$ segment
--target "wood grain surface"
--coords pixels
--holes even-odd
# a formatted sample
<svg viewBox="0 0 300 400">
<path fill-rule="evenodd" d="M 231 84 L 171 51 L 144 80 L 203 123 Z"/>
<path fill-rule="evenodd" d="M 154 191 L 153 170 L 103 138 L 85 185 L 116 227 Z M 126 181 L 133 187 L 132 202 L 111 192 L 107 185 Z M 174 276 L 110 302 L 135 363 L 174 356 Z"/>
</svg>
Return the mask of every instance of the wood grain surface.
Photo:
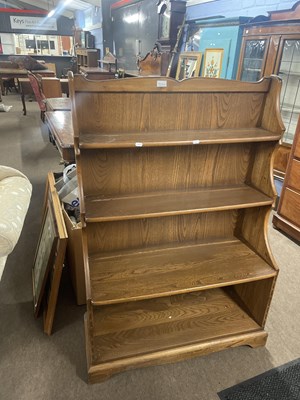
<svg viewBox="0 0 300 400">
<path fill-rule="evenodd" d="M 96 222 L 120 220 L 125 219 L 146 218 L 181 214 L 185 214 L 244 208 L 255 207 L 273 204 L 273 199 L 254 189 L 247 185 L 218 188 L 210 188 L 199 190 L 194 190 L 148 193 L 134 195 L 134 194 L 122 197 L 113 197 L 93 196 L 86 198 L 86 222 Z"/>
<path fill-rule="evenodd" d="M 174 361 L 231 347 L 246 344 L 256 347 L 265 344 L 267 335 L 263 330 L 275 285 L 278 269 L 270 251 L 267 238 L 267 224 L 275 193 L 271 170 L 274 150 L 284 130 L 279 110 L 280 79 L 274 76 L 252 83 L 202 78 L 192 78 L 180 82 L 167 78 L 134 78 L 92 82 L 69 74 L 69 78 L 77 169 L 80 197 L 87 299 L 86 340 L 89 381 L 97 382 L 125 369 Z"/>
<path fill-rule="evenodd" d="M 104 257 L 94 255 L 89 258 L 92 302 L 95 305 L 117 303 L 189 292 L 212 287 L 227 286 L 238 283 L 271 277 L 276 275 L 276 271 L 246 246 L 237 240 L 195 245 L 180 245 L 175 247 L 151 249 L 121 253 Z"/>
</svg>

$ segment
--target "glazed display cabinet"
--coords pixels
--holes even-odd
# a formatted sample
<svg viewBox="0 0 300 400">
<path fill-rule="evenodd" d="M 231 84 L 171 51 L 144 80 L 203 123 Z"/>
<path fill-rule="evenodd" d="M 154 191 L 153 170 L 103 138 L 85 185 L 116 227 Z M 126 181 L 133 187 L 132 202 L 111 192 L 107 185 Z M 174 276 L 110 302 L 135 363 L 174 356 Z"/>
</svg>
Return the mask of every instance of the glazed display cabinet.
<svg viewBox="0 0 300 400">
<path fill-rule="evenodd" d="M 275 159 L 274 170 L 275 174 L 283 178 L 285 173 L 291 146 L 293 142 L 298 118 L 300 111 L 300 95 L 299 91 L 300 81 L 300 3 L 298 2 L 292 10 L 270 13 L 270 20 L 246 25 L 244 31 L 240 58 L 238 70 L 237 79 L 244 81 L 257 81 L 264 76 L 268 76 L 275 73 L 281 77 L 283 84 L 280 101 L 280 107 L 281 113 L 286 130 Z"/>
</svg>

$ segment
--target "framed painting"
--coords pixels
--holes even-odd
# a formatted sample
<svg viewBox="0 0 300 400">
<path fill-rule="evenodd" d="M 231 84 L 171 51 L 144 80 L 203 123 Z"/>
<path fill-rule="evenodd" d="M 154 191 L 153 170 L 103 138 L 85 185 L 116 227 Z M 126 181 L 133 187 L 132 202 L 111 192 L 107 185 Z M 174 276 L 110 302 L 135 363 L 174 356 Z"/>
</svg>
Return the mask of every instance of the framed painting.
<svg viewBox="0 0 300 400">
<path fill-rule="evenodd" d="M 54 185 L 55 184 L 53 174 L 49 173 L 46 187 L 43 214 L 41 230 L 38 242 L 32 270 L 33 298 L 34 306 L 34 316 L 38 317 L 42 304 L 44 309 L 44 333 L 51 334 L 56 305 L 62 270 L 64 262 L 67 239 L 67 235 L 62 213 L 60 200 Z"/>
<path fill-rule="evenodd" d="M 43 212 L 42 224 L 34 261 L 34 264 L 32 270 L 33 297 L 34 305 L 34 314 L 36 318 L 38 316 L 42 299 L 44 292 L 45 286 L 49 272 L 50 265 L 53 259 L 55 249 L 58 237 L 54 217 L 53 210 L 49 197 L 45 196 Z M 48 182 L 46 188 L 46 195 L 48 191 Z"/>
<path fill-rule="evenodd" d="M 202 57 L 202 53 L 200 52 L 182 52 L 184 53 L 180 53 L 178 62 L 177 67 L 176 75 L 176 79 L 179 80 L 185 79 L 193 77 L 198 77 L 199 75 Z"/>
<path fill-rule="evenodd" d="M 213 48 L 209 49 L 205 50 L 204 60 L 203 71 L 202 75 L 205 77 L 216 78 L 220 78 L 221 73 L 222 69 L 222 65 L 224 49 L 218 48 Z"/>
</svg>

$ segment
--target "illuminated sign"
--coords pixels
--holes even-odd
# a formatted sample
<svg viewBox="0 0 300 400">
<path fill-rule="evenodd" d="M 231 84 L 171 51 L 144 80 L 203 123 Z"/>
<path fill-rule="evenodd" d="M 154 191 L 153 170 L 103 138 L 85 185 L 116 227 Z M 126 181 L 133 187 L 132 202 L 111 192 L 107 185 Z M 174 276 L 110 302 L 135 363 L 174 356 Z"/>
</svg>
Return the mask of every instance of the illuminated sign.
<svg viewBox="0 0 300 400">
<path fill-rule="evenodd" d="M 57 30 L 57 23 L 55 18 L 40 17 L 36 17 L 30 16 L 32 17 L 24 16 L 10 16 L 10 20 L 11 26 L 12 29 L 33 30 L 58 31 Z"/>
</svg>

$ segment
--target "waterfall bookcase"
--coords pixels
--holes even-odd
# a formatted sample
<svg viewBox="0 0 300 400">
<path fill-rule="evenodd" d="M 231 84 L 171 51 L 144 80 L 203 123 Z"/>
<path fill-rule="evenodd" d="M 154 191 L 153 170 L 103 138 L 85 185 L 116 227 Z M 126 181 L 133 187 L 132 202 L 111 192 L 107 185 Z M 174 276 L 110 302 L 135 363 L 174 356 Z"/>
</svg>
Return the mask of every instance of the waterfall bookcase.
<svg viewBox="0 0 300 400">
<path fill-rule="evenodd" d="M 87 81 L 83 76 L 74 76 L 70 73 L 69 78 L 77 169 L 80 194 L 87 304 L 85 323 L 89 382 L 98 382 L 122 371 L 138 367 L 172 362 L 240 345 L 264 346 L 267 336 L 264 327 L 278 272 L 267 241 L 267 225 L 275 194 L 272 173 L 273 152 L 284 131 L 279 109 L 281 82 L 278 77 L 272 76 L 255 83 L 205 78 L 191 78 L 180 82 L 169 78 L 133 78 L 105 81 Z"/>
</svg>

